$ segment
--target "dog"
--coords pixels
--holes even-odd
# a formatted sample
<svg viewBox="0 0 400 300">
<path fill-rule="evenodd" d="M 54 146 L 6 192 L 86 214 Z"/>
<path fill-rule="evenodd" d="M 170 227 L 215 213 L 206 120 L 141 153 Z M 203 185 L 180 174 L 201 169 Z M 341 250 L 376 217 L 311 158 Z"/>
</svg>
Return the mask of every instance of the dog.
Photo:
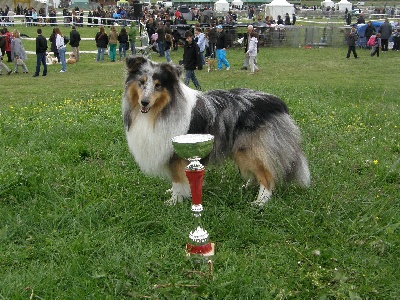
<svg viewBox="0 0 400 300">
<path fill-rule="evenodd" d="M 141 56 L 129 56 L 126 61 L 126 74 L 124 90 L 122 98 L 122 113 L 127 142 L 131 153 L 142 171 L 149 175 L 165 177 L 172 181 L 171 198 L 165 202 L 173 205 L 191 196 L 189 184 L 184 171 L 187 161 L 178 157 L 174 152 L 171 138 L 185 134 L 210 134 L 214 136 L 214 145 L 211 152 L 201 163 L 218 163 L 229 157 L 233 159 L 244 178 L 258 182 L 260 186 L 258 196 L 253 205 L 264 206 L 272 195 L 273 188 L 280 182 L 295 180 L 304 188 L 310 185 L 310 174 L 307 160 L 300 146 L 300 131 L 292 119 L 284 102 L 274 95 L 243 88 L 228 90 L 213 90 L 204 93 L 190 88 L 180 80 L 183 70 L 181 66 L 165 63 L 157 63 Z"/>
<path fill-rule="evenodd" d="M 207 71 L 210 72 L 212 70 L 216 70 L 216 60 L 209 57 L 206 57 L 205 59 L 205 63 L 207 66 Z"/>
<path fill-rule="evenodd" d="M 49 52 L 46 56 L 46 64 L 49 65 L 53 64 L 57 64 L 58 61 L 57 58 L 53 57 Z"/>
<path fill-rule="evenodd" d="M 66 61 L 67 64 L 72 64 L 76 63 L 76 59 L 75 54 L 71 53 L 70 52 L 69 57 Z"/>
</svg>

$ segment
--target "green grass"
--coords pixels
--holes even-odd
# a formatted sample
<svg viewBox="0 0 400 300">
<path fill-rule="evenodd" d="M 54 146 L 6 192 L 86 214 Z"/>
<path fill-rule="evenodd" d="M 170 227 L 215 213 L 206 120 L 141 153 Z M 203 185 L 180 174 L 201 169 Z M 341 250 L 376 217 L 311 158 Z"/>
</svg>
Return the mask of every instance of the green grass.
<svg viewBox="0 0 400 300">
<path fill-rule="evenodd" d="M 227 56 L 232 66 L 231 71 L 212 72 L 198 71 L 197 76 L 204 90 L 248 87 L 275 94 L 284 99 L 303 134 L 303 146 L 310 163 L 312 186 L 304 190 L 292 185 L 279 187 L 265 209 L 255 211 L 249 204 L 256 198 L 257 188 L 241 190 L 242 181 L 233 164 L 207 168 L 204 187 L 204 225 L 216 247 L 213 272 L 209 272 L 207 265 L 197 264 L 185 258 L 184 247 L 193 224 L 189 200 L 172 208 L 163 204 L 169 184 L 164 180 L 143 175 L 133 161 L 127 148 L 121 117 L 120 100 L 123 89 L 124 68 L 122 63 L 95 63 L 95 55 L 84 54 L 80 63 L 68 66 L 67 73 L 59 74 L 60 66 L 49 66 L 48 77 L 32 78 L 36 57 L 30 54 L 28 62 L 29 74 L 14 74 L 1 77 L 0 134 L 0 299 L 272 299 L 400 299 L 400 221 L 399 208 L 400 168 L 398 54 L 390 52 L 371 59 L 367 50 L 358 50 L 360 59 L 345 60 L 347 48 L 313 49 L 262 48 L 258 58 L 261 72 L 252 77 L 240 69 L 244 53 L 239 49 L 230 49 Z M 176 63 L 182 55 L 181 49 L 171 57 Z M 24 40 L 26 50 L 33 50 L 33 45 Z M 88 38 L 94 34 L 85 28 Z M 158 62 L 165 60 L 153 55 Z"/>
</svg>

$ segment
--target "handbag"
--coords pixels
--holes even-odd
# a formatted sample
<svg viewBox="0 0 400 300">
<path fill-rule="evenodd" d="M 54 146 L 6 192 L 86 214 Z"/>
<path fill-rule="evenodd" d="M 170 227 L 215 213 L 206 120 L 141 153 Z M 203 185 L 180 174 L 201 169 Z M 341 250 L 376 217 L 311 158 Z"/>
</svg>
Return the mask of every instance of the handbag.
<svg viewBox="0 0 400 300">
<path fill-rule="evenodd" d="M 16 59 L 16 63 L 18 66 L 22 66 L 24 63 L 22 59 L 18 57 Z"/>
</svg>

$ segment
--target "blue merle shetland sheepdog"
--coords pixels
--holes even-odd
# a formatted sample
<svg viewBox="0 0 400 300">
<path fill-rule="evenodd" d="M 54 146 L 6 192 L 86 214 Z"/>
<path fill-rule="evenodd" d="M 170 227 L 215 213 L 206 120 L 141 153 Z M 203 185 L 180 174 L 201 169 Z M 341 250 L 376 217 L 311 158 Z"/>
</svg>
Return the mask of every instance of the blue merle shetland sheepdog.
<svg viewBox="0 0 400 300">
<path fill-rule="evenodd" d="M 174 204 L 190 196 L 190 188 L 184 170 L 188 162 L 178 157 L 174 152 L 171 140 L 176 136 L 184 134 L 210 134 L 214 136 L 214 146 L 212 151 L 203 163 L 217 163 L 231 157 L 239 168 L 243 177 L 260 185 L 258 196 L 253 203 L 262 206 L 268 201 L 276 184 L 283 181 L 295 180 L 302 186 L 309 186 L 310 176 L 307 160 L 300 146 L 300 131 L 289 114 L 288 109 L 284 102 L 275 96 L 258 91 L 242 88 L 227 90 L 214 90 L 205 93 L 191 89 L 180 80 L 183 71 L 182 67 L 167 63 L 156 63 L 140 56 L 132 56 L 126 59 L 127 72 L 122 103 L 123 118 L 129 149 L 142 171 L 150 175 L 166 177 L 172 181 L 171 198 L 167 203 Z"/>
</svg>

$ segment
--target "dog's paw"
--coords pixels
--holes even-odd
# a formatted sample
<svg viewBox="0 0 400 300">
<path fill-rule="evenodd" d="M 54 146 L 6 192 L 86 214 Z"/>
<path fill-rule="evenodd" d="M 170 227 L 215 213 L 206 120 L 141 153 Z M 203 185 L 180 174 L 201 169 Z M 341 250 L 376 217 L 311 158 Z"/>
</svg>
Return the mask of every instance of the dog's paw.
<svg viewBox="0 0 400 300">
<path fill-rule="evenodd" d="M 186 198 L 190 198 L 191 196 L 190 188 L 188 184 L 182 183 L 173 183 L 173 184 L 172 188 L 166 191 L 167 193 L 171 193 L 171 197 L 169 200 L 165 201 L 165 204 L 170 205 L 176 205 L 177 203 L 181 203 Z"/>
</svg>

